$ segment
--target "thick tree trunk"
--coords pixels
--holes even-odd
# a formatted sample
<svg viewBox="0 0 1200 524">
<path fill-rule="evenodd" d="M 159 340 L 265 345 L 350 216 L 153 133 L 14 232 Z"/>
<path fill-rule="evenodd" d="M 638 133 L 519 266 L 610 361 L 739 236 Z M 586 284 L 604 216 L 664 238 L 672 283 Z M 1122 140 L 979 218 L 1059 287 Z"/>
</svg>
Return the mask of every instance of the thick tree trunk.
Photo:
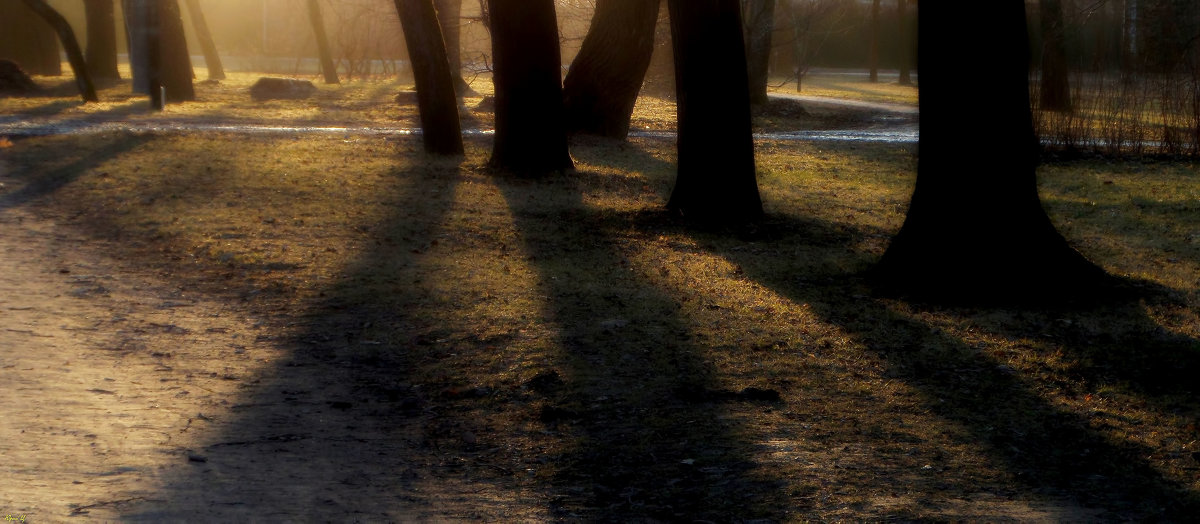
<svg viewBox="0 0 1200 524">
<path fill-rule="evenodd" d="M 0 1 L 0 58 L 4 58 L 17 62 L 27 73 L 35 75 L 58 76 L 62 74 L 59 41 L 54 29 L 37 14 L 22 2 L 10 0 Z"/>
<path fill-rule="evenodd" d="M 539 176 L 573 169 L 563 122 L 561 64 L 554 0 L 488 0 L 493 52 L 493 80 L 495 87 L 495 140 L 490 164 L 493 168 L 527 176 Z"/>
<path fill-rule="evenodd" d="M 435 5 L 451 74 L 454 84 L 456 96 L 460 97 L 477 94 L 465 80 L 462 74 L 461 51 L 461 22 L 462 0 L 436 0 Z"/>
<path fill-rule="evenodd" d="M 749 98 L 749 87 L 738 0 L 668 0 L 674 49 L 678 114 L 678 175 L 668 207 L 694 220 L 714 225 L 741 225 L 759 219 L 763 212 L 756 181 Z"/>
<path fill-rule="evenodd" d="M 191 16 L 196 37 L 201 46 L 208 72 L 208 80 L 222 80 L 226 78 L 221 60 L 200 5 L 199 0 L 186 0 L 187 8 Z"/>
<path fill-rule="evenodd" d="M 921 85 L 920 98 L 922 124 L 917 183 L 906 220 L 875 270 L 876 283 L 886 292 L 957 301 L 1032 301 L 1077 292 L 1101 281 L 1104 274 L 1071 248 L 1056 230 L 1040 205 L 1035 174 L 1039 148 L 1033 131 L 1028 82 L 1028 49 L 1024 5 L 1020 2 L 965 2 L 952 5 L 930 4 L 919 8 Z M 961 89 L 961 46 L 969 42 L 986 43 L 975 48 L 975 57 L 995 72 L 993 80 L 969 90 Z M 962 108 L 979 102 L 986 99 L 991 117 L 988 124 L 963 133 Z M 989 20 L 988 24 L 962 24 L 960 20 Z"/>
<path fill-rule="evenodd" d="M 775 0 L 744 0 L 744 13 L 743 22 L 745 29 L 745 38 L 749 79 L 750 97 L 751 104 L 762 105 L 768 102 L 767 91 L 770 57 L 772 49 L 772 36 L 774 29 L 775 7 Z"/>
<path fill-rule="evenodd" d="M 195 76 L 187 46 L 181 12 L 177 0 L 158 0 L 160 49 L 161 79 L 165 92 L 167 102 L 178 102 L 195 100 L 193 81 Z"/>
<path fill-rule="evenodd" d="M 873 0 L 870 13 L 870 18 L 869 71 L 869 80 L 872 84 L 878 82 L 880 31 L 880 20 L 881 0 Z"/>
<path fill-rule="evenodd" d="M 86 102 L 97 102 L 98 98 L 87 68 L 83 53 L 79 46 L 72 29 L 67 21 L 54 9 L 42 0 L 23 0 L 26 6 L 30 8 L 56 31 L 67 54 L 82 99 Z"/>
<path fill-rule="evenodd" d="M 85 0 L 84 6 L 86 14 L 87 32 L 87 39 L 86 60 L 89 72 L 94 79 L 113 80 L 119 79 L 117 52 L 115 10 L 113 0 Z"/>
<path fill-rule="evenodd" d="M 403 29 L 416 83 L 419 111 L 425 148 L 430 153 L 446 155 L 458 155 L 464 152 L 453 80 L 436 12 L 432 0 L 394 0 Z"/>
<path fill-rule="evenodd" d="M 655 39 L 655 27 L 658 17 L 660 0 L 598 0 L 590 28 L 564 82 L 563 91 L 567 132 L 599 135 L 624 140 L 628 134 L 631 115 L 653 54 Z"/>
<path fill-rule="evenodd" d="M 898 39 L 899 43 L 899 78 L 898 83 L 905 86 L 912 85 L 910 69 L 912 60 L 912 52 L 913 46 L 910 41 L 910 26 L 908 18 L 907 0 L 897 0 Z"/>
<path fill-rule="evenodd" d="M 1040 105 L 1041 109 L 1057 111 L 1068 111 L 1072 108 L 1065 45 L 1065 33 L 1062 0 L 1040 0 L 1040 23 L 1043 39 L 1041 58 Z"/>
<path fill-rule="evenodd" d="M 307 0 L 308 13 L 317 43 L 323 76 L 326 84 L 338 84 L 340 83 L 332 56 L 331 50 L 326 33 L 324 20 L 319 5 L 319 0 Z"/>
</svg>

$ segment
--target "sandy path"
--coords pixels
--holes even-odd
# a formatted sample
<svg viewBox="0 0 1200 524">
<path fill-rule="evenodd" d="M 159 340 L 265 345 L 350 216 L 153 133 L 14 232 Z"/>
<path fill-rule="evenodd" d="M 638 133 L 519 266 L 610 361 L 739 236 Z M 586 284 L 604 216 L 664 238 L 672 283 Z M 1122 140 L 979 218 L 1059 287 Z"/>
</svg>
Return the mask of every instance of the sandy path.
<svg viewBox="0 0 1200 524">
<path fill-rule="evenodd" d="M 172 288 L 148 276 L 131 273 L 103 255 L 103 246 L 90 244 L 24 209 L 0 207 L 0 368 L 3 372 L 0 405 L 4 407 L 0 433 L 3 480 L 0 486 L 0 514 L 25 515 L 36 521 L 57 521 L 86 513 L 90 518 L 117 518 L 128 504 L 151 499 L 169 465 L 188 464 L 188 450 L 196 446 L 198 436 L 223 417 L 231 398 L 253 381 L 254 373 L 279 350 L 256 341 L 260 328 L 230 307 Z M 15 182 L 5 177 L 0 164 L 0 192 L 12 191 Z"/>
</svg>

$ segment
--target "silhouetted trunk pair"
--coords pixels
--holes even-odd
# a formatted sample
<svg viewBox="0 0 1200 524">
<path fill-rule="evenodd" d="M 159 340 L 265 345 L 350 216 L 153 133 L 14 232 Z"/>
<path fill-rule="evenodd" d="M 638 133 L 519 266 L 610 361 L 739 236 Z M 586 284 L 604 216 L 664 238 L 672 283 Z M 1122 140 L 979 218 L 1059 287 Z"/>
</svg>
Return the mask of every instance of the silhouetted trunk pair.
<svg viewBox="0 0 1200 524">
<path fill-rule="evenodd" d="M 98 98 L 87 68 L 83 53 L 69 24 L 61 15 L 43 0 L 23 0 L 24 4 L 44 20 L 56 31 L 67 54 L 82 99 L 86 102 L 97 102 Z"/>
<path fill-rule="evenodd" d="M 461 134 L 454 84 L 438 19 L 432 0 L 395 0 L 395 5 L 401 21 L 416 83 L 419 111 L 425 149 L 431 153 L 449 155 L 462 154 L 464 150 Z"/>
<path fill-rule="evenodd" d="M 656 26 L 660 0 L 598 0 L 590 28 L 564 82 L 563 91 L 566 124 L 568 133 L 582 133 L 624 139 L 628 133 L 632 113 L 653 53 Z"/>
<path fill-rule="evenodd" d="M 493 52 L 493 79 L 495 90 L 495 137 L 490 165 L 494 168 L 526 176 L 538 176 L 574 169 L 569 153 L 563 118 L 561 63 L 554 0 L 487 0 Z"/>
<path fill-rule="evenodd" d="M 917 182 L 906 221 L 874 271 L 881 288 L 887 292 L 956 300 L 1029 300 L 1075 293 L 1101 282 L 1104 273 L 1071 248 L 1050 221 L 1040 204 L 1035 175 L 1040 150 L 1033 131 L 1028 82 L 1028 45 L 1024 4 L 1018 1 L 990 2 L 928 3 L 919 7 L 919 42 L 921 126 Z M 972 51 L 978 62 L 989 64 L 992 80 L 962 90 L 961 45 L 965 42 L 988 42 Z M 961 112 L 986 100 L 989 116 L 987 124 L 965 128 Z M 961 20 L 987 21 L 968 24 Z"/>
<path fill-rule="evenodd" d="M 193 81 L 194 75 L 185 37 L 181 11 L 176 0 L 124 0 L 123 4 L 131 53 L 131 64 L 134 75 L 134 91 L 149 94 L 156 107 L 168 102 L 181 102 L 195 99 Z M 157 100 L 165 93 L 165 100 Z"/>
</svg>

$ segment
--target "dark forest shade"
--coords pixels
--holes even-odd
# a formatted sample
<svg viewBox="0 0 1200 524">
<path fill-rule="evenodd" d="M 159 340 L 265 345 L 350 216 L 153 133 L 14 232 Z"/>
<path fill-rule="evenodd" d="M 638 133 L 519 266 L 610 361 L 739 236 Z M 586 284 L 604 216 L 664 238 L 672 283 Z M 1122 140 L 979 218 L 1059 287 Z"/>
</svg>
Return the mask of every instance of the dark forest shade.
<svg viewBox="0 0 1200 524">
<path fill-rule="evenodd" d="M 879 57 L 880 33 L 880 22 L 881 0 L 873 0 L 870 12 L 869 43 L 869 81 L 873 83 L 878 82 Z"/>
<path fill-rule="evenodd" d="M 117 53 L 116 28 L 114 0 L 85 0 L 84 4 L 86 16 L 87 42 L 86 55 L 87 69 L 94 80 L 114 80 L 119 79 Z"/>
<path fill-rule="evenodd" d="M 322 73 L 326 84 L 340 84 L 337 71 L 333 58 L 325 27 L 324 19 L 319 5 L 318 0 L 308 0 L 307 5 L 309 17 L 317 44 Z"/>
<path fill-rule="evenodd" d="M 68 22 L 54 9 L 43 0 L 22 0 L 28 7 L 49 24 L 57 33 L 67 54 L 83 102 L 97 102 L 98 98 L 88 70 L 84 56 L 72 29 Z"/>
<path fill-rule="evenodd" d="M 1067 298 L 1103 282 L 1105 274 L 1068 245 L 1040 206 L 1035 173 L 1039 152 L 1032 125 L 1028 81 L 1028 50 L 1024 5 L 1014 1 L 923 5 L 919 11 L 919 39 L 921 127 L 917 183 L 906 220 L 873 273 L 881 292 L 941 300 L 977 302 L 1020 302 Z M 982 44 L 973 48 L 980 63 L 988 63 L 993 80 L 962 90 L 960 46 L 969 41 Z M 971 127 L 971 132 L 964 132 L 963 108 L 975 106 L 984 99 L 989 115 L 987 125 Z M 960 24 L 963 19 L 990 21 L 978 24 Z"/>
<path fill-rule="evenodd" d="M 495 88 L 495 139 L 490 165 L 496 169 L 524 176 L 538 176 L 573 169 L 563 122 L 561 64 L 554 0 L 488 0 L 493 52 L 493 80 Z"/>
<path fill-rule="evenodd" d="M 691 219 L 715 225 L 740 225 L 761 218 L 763 211 L 756 180 L 749 97 L 748 78 L 738 0 L 669 0 L 669 6 L 674 49 L 678 114 L 678 176 L 668 207 Z"/>
<path fill-rule="evenodd" d="M 655 28 L 659 10 L 659 0 L 597 0 L 595 15 L 579 52 L 572 64 L 563 86 L 567 132 L 590 134 L 619 139 L 626 139 L 634 106 L 650 63 L 654 47 Z"/>
<path fill-rule="evenodd" d="M 774 30 L 775 8 L 776 0 L 745 0 L 743 20 L 749 79 L 750 100 L 753 105 L 765 105 L 768 101 L 767 92 L 770 60 L 772 51 L 772 35 Z"/>
<path fill-rule="evenodd" d="M 54 29 L 41 17 L 22 2 L 17 0 L 2 0 L 0 4 L 0 57 L 17 62 L 25 72 L 35 75 L 57 76 L 62 74 L 59 41 Z"/>
<path fill-rule="evenodd" d="M 897 0 L 897 13 L 899 52 L 899 73 L 898 84 L 906 86 L 912 84 L 910 69 L 911 61 L 911 47 L 909 37 L 910 30 L 908 16 L 907 0 Z"/>
<path fill-rule="evenodd" d="M 436 154 L 455 155 L 464 153 L 454 85 L 436 12 L 432 0 L 394 0 L 401 21 L 416 83 L 419 112 L 422 128 L 422 137 L 426 151 Z"/>
</svg>

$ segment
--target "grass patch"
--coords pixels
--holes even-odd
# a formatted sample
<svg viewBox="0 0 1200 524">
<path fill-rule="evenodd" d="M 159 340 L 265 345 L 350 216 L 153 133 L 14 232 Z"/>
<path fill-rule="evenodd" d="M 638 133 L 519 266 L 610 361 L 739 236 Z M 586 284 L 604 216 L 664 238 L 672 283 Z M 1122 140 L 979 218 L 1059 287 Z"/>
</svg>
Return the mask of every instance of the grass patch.
<svg viewBox="0 0 1200 524">
<path fill-rule="evenodd" d="M 539 182 L 493 176 L 485 167 L 490 143 L 471 139 L 463 161 L 431 159 L 410 138 L 115 134 L 17 139 L 0 157 L 17 186 L 4 189 L 6 205 L 26 205 L 92 237 L 132 270 L 150 272 L 258 315 L 314 366 L 352 366 L 359 399 L 392 407 L 374 415 L 417 426 L 429 443 L 404 460 L 440 479 L 523 496 L 485 511 L 489 519 L 543 512 L 565 520 L 990 520 L 1187 518 L 1198 508 L 1196 372 L 1200 367 L 1196 202 L 1200 186 L 1184 164 L 1126 162 L 1064 162 L 1043 167 L 1043 199 L 1069 240 L 1110 271 L 1146 280 L 1146 300 L 1079 310 L 945 309 L 874 298 L 860 276 L 902 224 L 913 181 L 913 151 L 899 146 L 758 142 L 758 173 L 769 218 L 753 240 L 691 230 L 661 209 L 673 181 L 675 152 L 670 140 L 634 139 L 627 143 L 581 139 L 572 144 L 579 173 Z"/>
</svg>

